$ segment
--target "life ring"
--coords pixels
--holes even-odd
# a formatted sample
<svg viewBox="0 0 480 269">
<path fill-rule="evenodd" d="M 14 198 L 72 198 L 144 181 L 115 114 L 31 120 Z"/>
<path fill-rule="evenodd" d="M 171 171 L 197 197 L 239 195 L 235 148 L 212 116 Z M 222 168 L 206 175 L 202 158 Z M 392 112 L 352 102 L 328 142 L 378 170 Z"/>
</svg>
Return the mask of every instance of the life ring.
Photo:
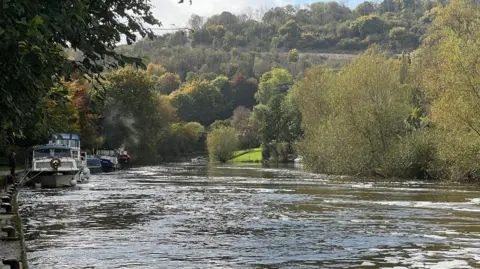
<svg viewBox="0 0 480 269">
<path fill-rule="evenodd" d="M 50 162 L 50 165 L 53 169 L 57 170 L 59 166 L 60 167 L 61 165 L 61 160 L 57 158 L 53 158 Z"/>
</svg>

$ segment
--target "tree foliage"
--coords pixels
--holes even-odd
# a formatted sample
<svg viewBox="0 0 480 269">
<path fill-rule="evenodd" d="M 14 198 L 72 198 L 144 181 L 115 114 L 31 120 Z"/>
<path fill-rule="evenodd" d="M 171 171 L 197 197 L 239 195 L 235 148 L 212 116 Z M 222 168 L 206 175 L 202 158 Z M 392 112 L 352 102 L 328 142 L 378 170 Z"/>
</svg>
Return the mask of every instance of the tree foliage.
<svg viewBox="0 0 480 269">
<path fill-rule="evenodd" d="M 148 1 L 123 0 L 105 1 L 71 1 L 20 0 L 2 2 L 0 21 L 0 48 L 2 52 L 0 59 L 1 74 L 0 79 L 0 89 L 2 90 L 0 122 L 1 139 L 22 136 L 22 130 L 29 118 L 38 113 L 45 113 L 38 105 L 38 101 L 48 96 L 48 91 L 65 76 L 68 80 L 70 75 L 75 71 L 86 74 L 91 77 L 100 73 L 107 67 L 129 63 L 143 65 L 140 59 L 123 56 L 115 51 L 116 46 L 123 35 L 129 45 L 137 39 L 136 33 L 143 37 L 154 35 L 143 23 L 154 25 L 160 23 L 152 16 L 151 7 Z M 63 51 L 66 49 L 81 52 L 82 58 L 77 60 L 71 58 Z"/>
<path fill-rule="evenodd" d="M 239 142 L 235 129 L 231 127 L 220 127 L 214 129 L 208 134 L 207 139 L 207 146 L 210 158 L 213 161 L 226 162 L 233 157 L 233 151 L 237 149 Z"/>
</svg>

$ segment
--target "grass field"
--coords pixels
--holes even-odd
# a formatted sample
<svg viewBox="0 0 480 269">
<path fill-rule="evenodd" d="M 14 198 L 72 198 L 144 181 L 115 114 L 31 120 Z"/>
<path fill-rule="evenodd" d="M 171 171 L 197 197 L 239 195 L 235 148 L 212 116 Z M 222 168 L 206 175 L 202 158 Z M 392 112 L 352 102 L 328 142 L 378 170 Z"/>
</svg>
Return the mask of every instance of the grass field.
<svg viewBox="0 0 480 269">
<path fill-rule="evenodd" d="M 260 148 L 252 148 L 254 149 L 235 151 L 233 156 L 237 156 L 232 159 L 229 161 L 236 162 L 261 162 L 262 160 L 262 149 Z"/>
</svg>

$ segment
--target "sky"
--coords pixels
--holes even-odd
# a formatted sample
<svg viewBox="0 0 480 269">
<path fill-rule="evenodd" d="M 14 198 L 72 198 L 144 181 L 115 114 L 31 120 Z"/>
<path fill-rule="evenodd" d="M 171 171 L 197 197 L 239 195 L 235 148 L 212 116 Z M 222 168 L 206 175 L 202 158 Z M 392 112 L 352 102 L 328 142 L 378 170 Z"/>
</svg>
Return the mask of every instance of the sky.
<svg viewBox="0 0 480 269">
<path fill-rule="evenodd" d="M 254 9 L 261 8 L 269 8 L 275 6 L 282 6 L 290 4 L 297 5 L 308 4 L 321 1 L 319 0 L 194 0 L 192 5 L 189 4 L 189 0 L 185 0 L 184 4 L 177 4 L 178 0 L 150 0 L 154 7 L 153 11 L 156 18 L 161 21 L 164 28 L 173 27 L 171 24 L 175 24 L 175 27 L 185 27 L 191 14 L 195 14 L 206 17 L 226 11 L 236 14 L 240 13 L 249 7 Z M 340 0 L 339 2 L 346 4 L 347 6 L 354 7 L 359 3 L 363 2 L 363 0 Z"/>
</svg>

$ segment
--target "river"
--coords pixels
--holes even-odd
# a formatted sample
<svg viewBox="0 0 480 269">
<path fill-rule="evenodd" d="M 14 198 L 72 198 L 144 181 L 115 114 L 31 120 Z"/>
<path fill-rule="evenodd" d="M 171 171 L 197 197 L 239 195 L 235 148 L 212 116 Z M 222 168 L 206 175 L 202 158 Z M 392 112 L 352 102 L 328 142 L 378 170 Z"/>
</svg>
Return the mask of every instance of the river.
<svg viewBox="0 0 480 269">
<path fill-rule="evenodd" d="M 70 189 L 24 189 L 20 194 L 21 209 L 30 268 L 434 268 L 480 268 L 480 187 L 448 185 L 417 181 L 386 181 L 362 179 L 330 179 L 291 168 L 266 168 L 250 166 L 194 166 L 190 164 L 170 164 L 165 166 L 145 167 L 107 174 L 93 175 L 89 182 Z"/>
</svg>

